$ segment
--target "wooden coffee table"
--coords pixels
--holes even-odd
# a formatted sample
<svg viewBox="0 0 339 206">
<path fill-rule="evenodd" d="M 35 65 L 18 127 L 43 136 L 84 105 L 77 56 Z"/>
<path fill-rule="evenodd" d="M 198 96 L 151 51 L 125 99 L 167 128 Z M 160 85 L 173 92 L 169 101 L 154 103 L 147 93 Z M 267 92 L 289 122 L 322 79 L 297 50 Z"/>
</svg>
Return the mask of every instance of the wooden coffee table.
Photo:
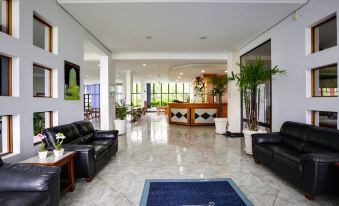
<svg viewBox="0 0 339 206">
<path fill-rule="evenodd" d="M 46 159 L 39 159 L 39 156 L 35 156 L 26 160 L 25 160 L 20 163 L 25 163 L 37 165 L 50 166 L 55 166 L 62 167 L 66 165 L 67 165 L 68 170 L 67 175 L 68 173 L 68 179 L 69 180 L 65 181 L 60 180 L 61 186 L 60 185 L 61 192 L 70 191 L 68 192 L 73 192 L 75 187 L 74 184 L 75 181 L 74 176 L 74 157 L 79 153 L 75 151 L 65 151 L 63 155 L 64 156 L 62 156 L 58 158 L 54 156 L 53 152 L 50 151 Z"/>
</svg>

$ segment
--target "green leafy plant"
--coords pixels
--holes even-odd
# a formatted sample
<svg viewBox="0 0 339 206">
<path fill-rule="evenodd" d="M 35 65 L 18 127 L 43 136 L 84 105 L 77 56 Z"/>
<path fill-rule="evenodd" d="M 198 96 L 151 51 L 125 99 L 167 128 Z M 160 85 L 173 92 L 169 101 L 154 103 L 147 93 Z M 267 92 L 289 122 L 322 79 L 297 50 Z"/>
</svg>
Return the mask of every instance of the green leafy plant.
<svg viewBox="0 0 339 206">
<path fill-rule="evenodd" d="M 43 131 L 45 123 L 45 116 L 43 112 L 38 112 L 33 114 L 33 118 L 34 136 L 35 136 L 39 134 Z"/>
<path fill-rule="evenodd" d="M 285 70 L 281 70 L 276 66 L 271 69 L 264 66 L 264 62 L 262 61 L 260 57 L 256 57 L 256 62 L 253 64 L 248 63 L 246 64 L 237 64 L 240 68 L 240 73 L 236 74 L 232 72 L 231 76 L 228 80 L 235 80 L 238 87 L 241 92 L 242 97 L 245 105 L 245 112 L 247 120 L 247 127 L 249 130 L 258 131 L 259 127 L 258 121 L 259 117 L 258 108 L 257 94 L 258 94 L 259 85 L 263 84 L 270 80 L 274 76 L 280 74 L 285 74 L 286 72 Z"/>
<path fill-rule="evenodd" d="M 117 117 L 121 120 L 124 120 L 126 117 L 128 113 L 128 106 L 125 101 L 126 100 L 121 99 L 119 103 L 116 104 L 116 113 Z"/>
<path fill-rule="evenodd" d="M 218 106 L 219 108 L 217 116 L 220 117 L 221 117 L 223 113 L 222 108 L 222 96 L 226 94 L 227 90 L 227 86 L 228 80 L 227 76 L 219 76 L 211 78 L 210 83 L 214 84 L 213 85 L 213 89 L 210 91 L 212 95 L 218 97 Z"/>
<path fill-rule="evenodd" d="M 62 150 L 62 144 L 64 139 L 66 138 L 63 133 L 60 132 L 56 134 L 56 138 L 57 140 L 55 144 L 54 142 L 54 146 L 55 150 Z"/>
</svg>

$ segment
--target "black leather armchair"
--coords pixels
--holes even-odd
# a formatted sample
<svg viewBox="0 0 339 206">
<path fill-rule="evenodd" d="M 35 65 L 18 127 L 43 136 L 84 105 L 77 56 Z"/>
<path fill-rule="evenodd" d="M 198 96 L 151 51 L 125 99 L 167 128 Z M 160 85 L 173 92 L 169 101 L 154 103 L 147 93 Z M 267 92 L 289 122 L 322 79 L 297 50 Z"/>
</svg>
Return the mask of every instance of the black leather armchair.
<svg viewBox="0 0 339 206">
<path fill-rule="evenodd" d="M 316 195 L 320 195 L 337 193 L 339 188 L 339 169 L 334 165 L 339 162 L 339 131 L 334 129 L 320 128 L 305 124 L 293 122 L 285 122 L 282 126 L 279 132 L 263 134 L 256 134 L 252 135 L 253 141 L 253 157 L 257 163 L 262 163 L 274 170 L 279 174 L 294 184 L 303 189 L 308 199 L 314 199 Z"/>
<path fill-rule="evenodd" d="M 58 206 L 60 197 L 60 167 L 55 167 L 37 166 L 29 164 L 11 164 L 3 163 L 0 157 L 0 205 L 7 206 Z"/>
<path fill-rule="evenodd" d="M 93 125 L 88 121 L 79 121 L 71 124 L 63 125 L 45 129 L 43 133 L 46 135 L 45 142 L 48 148 L 51 150 L 53 149 L 53 145 L 56 141 L 55 135 L 61 131 L 66 137 L 63 143 L 63 148 L 67 151 L 78 151 L 79 155 L 75 159 L 75 174 L 77 178 L 85 178 L 90 181 L 95 175 L 116 153 L 118 149 L 118 131 L 116 130 L 102 131 L 98 130 L 94 130 Z"/>
</svg>

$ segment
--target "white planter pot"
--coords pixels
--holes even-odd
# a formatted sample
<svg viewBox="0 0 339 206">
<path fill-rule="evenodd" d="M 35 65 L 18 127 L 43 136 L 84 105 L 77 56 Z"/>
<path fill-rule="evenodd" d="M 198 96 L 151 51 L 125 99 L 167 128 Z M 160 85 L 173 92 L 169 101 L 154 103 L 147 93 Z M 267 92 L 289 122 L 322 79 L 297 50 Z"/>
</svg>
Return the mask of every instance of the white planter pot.
<svg viewBox="0 0 339 206">
<path fill-rule="evenodd" d="M 56 158 L 57 156 L 58 158 L 62 156 L 64 152 L 64 149 L 59 150 L 55 150 L 54 148 L 53 152 Z"/>
<path fill-rule="evenodd" d="M 38 152 L 39 158 L 40 159 L 46 159 L 47 157 L 48 151 L 40 152 L 41 151 Z"/>
<path fill-rule="evenodd" d="M 251 135 L 253 134 L 262 133 L 266 133 L 266 131 L 261 130 L 255 131 L 247 129 L 245 129 L 241 132 L 243 132 L 245 141 L 245 148 L 244 148 L 247 154 L 252 155 L 253 155 L 252 148 L 252 139 Z"/>
<path fill-rule="evenodd" d="M 122 135 L 126 134 L 126 119 L 123 120 L 117 119 L 115 120 L 114 121 L 115 129 L 119 131 L 118 135 Z"/>
<path fill-rule="evenodd" d="M 216 128 L 215 132 L 218 134 L 226 134 L 227 128 L 227 118 L 214 118 L 215 124 L 215 128 Z"/>
</svg>

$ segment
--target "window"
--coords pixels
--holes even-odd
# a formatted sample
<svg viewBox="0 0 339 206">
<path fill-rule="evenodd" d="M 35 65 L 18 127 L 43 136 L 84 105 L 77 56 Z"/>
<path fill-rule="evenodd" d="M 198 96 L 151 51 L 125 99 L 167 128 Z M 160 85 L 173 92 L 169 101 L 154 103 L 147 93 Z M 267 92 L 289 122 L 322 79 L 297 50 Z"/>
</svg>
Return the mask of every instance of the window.
<svg viewBox="0 0 339 206">
<path fill-rule="evenodd" d="M 11 58 L 3 56 L 0 55 L 0 96 L 11 96 L 11 85 L 12 76 L 11 60 L 12 62 Z"/>
<path fill-rule="evenodd" d="M 123 88 L 124 90 L 123 85 L 124 84 L 118 83 L 116 85 L 116 95 L 115 93 L 116 101 L 117 103 L 121 101 L 123 98 L 124 100 L 123 93 Z"/>
<path fill-rule="evenodd" d="M 141 84 L 139 83 L 133 83 L 133 86 L 131 95 L 132 101 L 132 105 L 130 106 L 135 107 L 140 107 L 141 105 Z"/>
<path fill-rule="evenodd" d="M 94 84 L 90 85 L 85 85 L 84 98 L 84 105 L 85 119 L 90 120 L 88 119 L 96 118 L 100 117 L 100 84 Z"/>
<path fill-rule="evenodd" d="M 329 128 L 333 128 L 337 129 L 337 112 L 319 111 L 312 111 L 312 125 L 322 127 Z"/>
<path fill-rule="evenodd" d="M 33 129 L 34 127 L 33 136 L 34 134 L 33 141 L 34 143 L 38 143 L 40 141 L 36 139 L 36 135 L 42 133 L 45 128 L 48 128 L 53 126 L 53 113 L 51 112 L 35 112 L 33 115 Z"/>
<path fill-rule="evenodd" d="M 45 21 L 36 15 L 34 15 L 33 18 L 33 44 L 38 47 L 47 51 L 52 52 L 53 50 L 52 44 L 53 40 L 52 26 Z"/>
<path fill-rule="evenodd" d="M 163 84 L 157 83 L 153 83 L 155 84 L 151 84 L 151 103 L 152 107 L 161 106 L 165 106 L 169 103 L 174 101 L 189 102 L 190 92 L 190 84 L 188 83 L 161 83 Z"/>
<path fill-rule="evenodd" d="M 52 97 L 52 70 L 48 68 L 34 64 L 33 67 L 33 97 Z"/>
<path fill-rule="evenodd" d="M 312 70 L 311 76 L 312 80 L 312 96 L 315 97 L 334 97 L 338 96 L 337 74 L 337 65 L 335 64 L 319 68 L 313 69 Z"/>
<path fill-rule="evenodd" d="M 13 152 L 12 149 L 13 148 L 12 143 L 12 117 L 10 116 L 0 116 L 0 139 L 1 137 L 0 146 L 0 156 L 2 156 Z"/>
<path fill-rule="evenodd" d="M 11 35 L 12 31 L 11 30 L 11 13 L 12 1 L 10 0 L 0 0 L 0 31 Z"/>
<path fill-rule="evenodd" d="M 334 16 L 311 28 L 311 32 L 312 38 L 311 36 L 312 42 L 312 53 L 320 51 L 333 47 L 337 45 L 337 20 L 336 16 Z"/>
</svg>

